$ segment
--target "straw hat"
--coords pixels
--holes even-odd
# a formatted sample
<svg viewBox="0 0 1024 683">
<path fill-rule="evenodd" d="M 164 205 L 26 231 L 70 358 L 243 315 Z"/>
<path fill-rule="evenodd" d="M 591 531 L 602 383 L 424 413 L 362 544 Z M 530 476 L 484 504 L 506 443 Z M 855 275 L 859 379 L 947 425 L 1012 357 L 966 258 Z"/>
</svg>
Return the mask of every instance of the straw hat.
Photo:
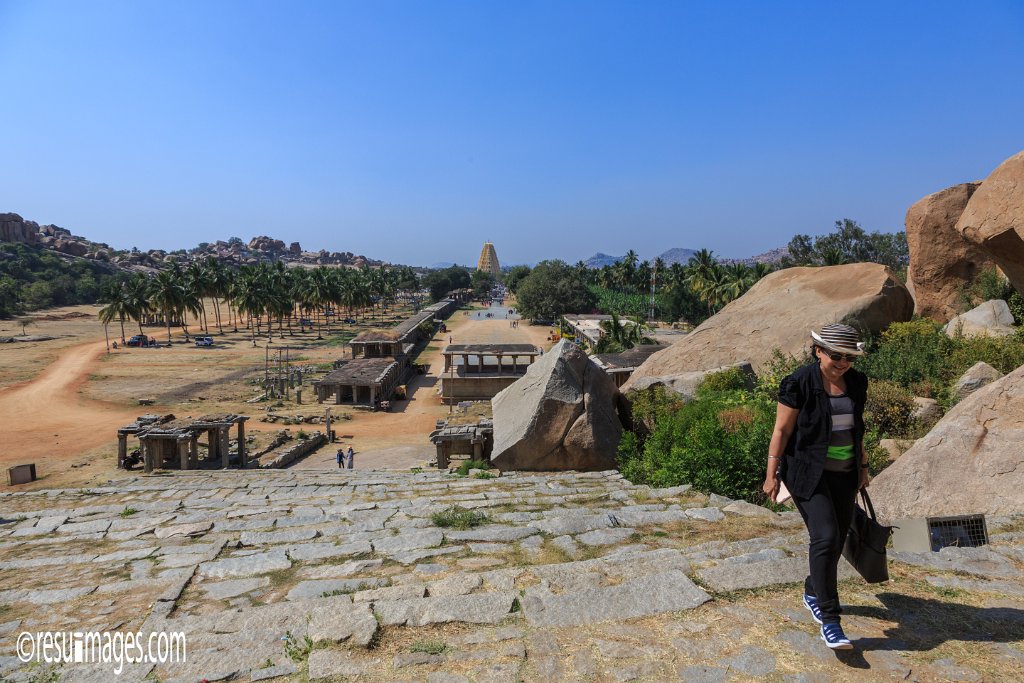
<svg viewBox="0 0 1024 683">
<path fill-rule="evenodd" d="M 815 344 L 827 350 L 859 356 L 863 356 L 865 344 L 860 341 L 860 335 L 856 329 L 847 325 L 839 324 L 830 324 L 822 327 L 820 333 L 812 330 L 810 335 Z"/>
</svg>

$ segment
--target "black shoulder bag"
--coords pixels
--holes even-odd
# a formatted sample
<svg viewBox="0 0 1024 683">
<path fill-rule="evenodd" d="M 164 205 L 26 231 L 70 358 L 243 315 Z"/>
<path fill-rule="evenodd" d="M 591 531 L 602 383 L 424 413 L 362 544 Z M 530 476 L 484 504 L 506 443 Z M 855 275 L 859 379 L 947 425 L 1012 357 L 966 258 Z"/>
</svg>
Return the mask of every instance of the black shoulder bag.
<svg viewBox="0 0 1024 683">
<path fill-rule="evenodd" d="M 848 561 L 868 583 L 886 582 L 889 578 L 887 567 L 886 547 L 893 528 L 878 523 L 872 504 L 866 490 L 862 489 L 860 493 L 864 506 L 855 505 L 854 516 L 844 546 L 843 555 Z"/>
</svg>

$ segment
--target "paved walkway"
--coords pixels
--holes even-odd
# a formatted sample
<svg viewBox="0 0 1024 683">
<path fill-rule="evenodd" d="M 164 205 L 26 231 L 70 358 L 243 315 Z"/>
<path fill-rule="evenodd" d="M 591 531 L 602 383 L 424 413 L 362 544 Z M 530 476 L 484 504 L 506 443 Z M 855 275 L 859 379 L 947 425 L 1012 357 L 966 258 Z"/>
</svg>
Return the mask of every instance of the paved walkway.
<svg viewBox="0 0 1024 683">
<path fill-rule="evenodd" d="M 334 471 L 193 472 L 126 478 L 101 488 L 0 493 L 0 676 L 9 681 L 43 681 L 48 667 L 28 668 L 13 655 L 20 631 L 98 631 L 183 632 L 187 639 L 187 662 L 131 665 L 116 679 L 108 666 L 67 665 L 53 671 L 63 681 L 218 680 L 341 681 L 647 681 L 1024 680 L 1024 519 L 989 519 L 992 546 L 894 557 L 891 584 L 870 586 L 855 578 L 844 579 L 845 624 L 858 649 L 838 655 L 826 649 L 799 598 L 806 561 L 806 538 L 799 517 L 692 491 L 634 486 L 615 473 L 512 474 L 494 478 L 460 477 L 436 472 Z M 478 525 L 462 530 L 444 523 L 478 513 Z"/>
</svg>

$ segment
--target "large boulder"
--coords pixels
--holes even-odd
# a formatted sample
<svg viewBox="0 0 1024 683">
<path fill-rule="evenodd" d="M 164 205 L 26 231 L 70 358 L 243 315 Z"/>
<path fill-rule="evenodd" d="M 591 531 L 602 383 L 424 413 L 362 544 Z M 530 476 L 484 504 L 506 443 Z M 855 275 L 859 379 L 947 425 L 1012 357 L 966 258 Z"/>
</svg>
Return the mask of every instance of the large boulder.
<svg viewBox="0 0 1024 683">
<path fill-rule="evenodd" d="M 915 300 L 915 313 L 943 323 L 960 311 L 960 292 L 974 280 L 979 271 L 995 264 L 982 248 L 964 237 L 956 228 L 957 222 L 980 183 L 973 182 L 956 185 L 923 198 L 909 208 L 906 215 L 905 224 L 909 251 L 908 286 Z"/>
<path fill-rule="evenodd" d="M 616 468 L 615 456 L 622 429 L 616 409 L 617 390 L 612 379 L 574 344 L 563 340 L 529 367 L 525 375 L 493 398 L 494 442 L 490 463 L 502 470 L 558 471 L 563 470 L 607 470 Z"/>
<path fill-rule="evenodd" d="M 1001 269 L 1019 291 L 1024 291 L 1024 152 L 1020 152 L 1006 160 L 990 174 L 972 196 L 959 219 L 956 228 L 967 239 L 980 246 Z"/>
<path fill-rule="evenodd" d="M 731 303 L 672 346 L 653 355 L 638 368 L 622 388 L 624 392 L 636 387 L 646 377 L 663 377 L 722 367 L 746 360 L 758 371 L 771 357 L 775 348 L 789 354 L 800 355 L 810 346 L 809 331 L 831 322 L 848 321 L 874 332 L 882 331 L 892 322 L 909 320 L 913 312 L 913 301 L 907 289 L 886 266 L 869 263 L 857 263 L 837 266 L 790 268 L 774 272 L 763 278 L 741 297 Z"/>
<path fill-rule="evenodd" d="M 958 379 L 953 388 L 954 394 L 958 401 L 961 401 L 976 391 L 1002 377 L 1002 373 L 986 363 L 979 361 L 970 368 Z"/>
<path fill-rule="evenodd" d="M 35 245 L 40 243 L 39 236 L 39 228 L 38 224 L 32 221 L 25 221 L 19 214 L 13 213 L 0 213 L 0 241 L 11 242 L 19 242 L 31 245 Z"/>
<path fill-rule="evenodd" d="M 873 503 L 880 517 L 890 521 L 898 518 L 971 514 L 1003 515 L 1020 512 L 1024 504 L 1024 406 L 1024 366 L 979 390 L 952 408 L 938 424 L 871 483 L 870 490 Z"/>
<path fill-rule="evenodd" d="M 964 336 L 1007 336 L 1015 333 L 1014 318 L 1006 302 L 1002 300 L 990 300 L 983 303 L 968 312 L 953 317 L 944 328 L 945 333 L 951 337 L 960 334 Z"/>
</svg>

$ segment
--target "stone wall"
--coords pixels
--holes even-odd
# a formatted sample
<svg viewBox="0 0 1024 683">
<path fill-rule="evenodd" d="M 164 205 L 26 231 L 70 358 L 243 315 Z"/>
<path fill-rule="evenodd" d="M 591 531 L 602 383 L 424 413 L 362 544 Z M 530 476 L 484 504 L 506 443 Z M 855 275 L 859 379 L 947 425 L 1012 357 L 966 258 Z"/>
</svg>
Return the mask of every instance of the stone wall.
<svg viewBox="0 0 1024 683">
<path fill-rule="evenodd" d="M 309 438 L 300 440 L 276 454 L 273 458 L 264 464 L 259 465 L 261 469 L 283 469 L 294 462 L 317 450 L 327 443 L 327 438 L 324 433 L 317 431 L 312 434 Z"/>
</svg>

